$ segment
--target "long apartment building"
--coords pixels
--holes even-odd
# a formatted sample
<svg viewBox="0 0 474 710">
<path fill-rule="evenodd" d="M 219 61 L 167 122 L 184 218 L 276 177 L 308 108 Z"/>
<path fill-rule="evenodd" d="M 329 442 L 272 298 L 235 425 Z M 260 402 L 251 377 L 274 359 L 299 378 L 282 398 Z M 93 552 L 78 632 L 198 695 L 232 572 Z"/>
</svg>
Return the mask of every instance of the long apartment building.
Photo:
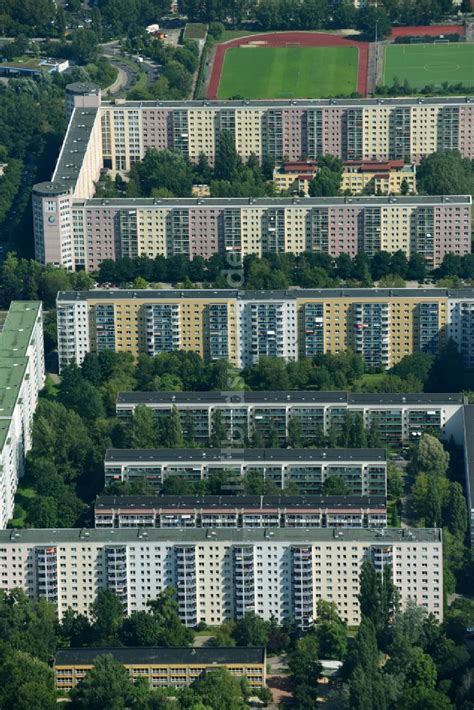
<svg viewBox="0 0 474 710">
<path fill-rule="evenodd" d="M 207 257 L 215 253 L 261 254 L 266 251 L 326 251 L 333 254 L 382 249 L 422 253 L 436 266 L 446 252 L 463 253 L 470 250 L 469 232 L 465 224 L 469 217 L 470 199 L 451 197 L 448 203 L 440 197 L 422 201 L 405 200 L 317 201 L 292 204 L 276 200 L 247 201 L 149 200 L 94 200 L 95 185 L 102 169 L 124 172 L 144 157 L 147 148 L 178 150 L 195 162 L 203 152 L 213 164 L 221 131 L 231 131 L 238 153 L 245 159 L 253 155 L 287 160 L 314 159 L 327 152 L 350 161 L 385 161 L 394 159 L 412 163 L 437 150 L 457 149 L 467 157 L 474 157 L 474 103 L 471 98 L 231 102 L 102 102 L 98 87 L 73 83 L 66 90 L 69 125 L 51 181 L 36 185 L 33 194 L 33 209 L 36 257 L 39 262 L 89 270 L 97 269 L 104 258 L 182 254 Z"/>
<path fill-rule="evenodd" d="M 267 620 L 273 617 L 280 623 L 291 617 L 303 628 L 316 616 L 316 606 L 319 598 L 335 602 L 340 615 L 350 625 L 360 624 L 359 578 L 362 562 L 369 558 L 380 573 L 390 564 L 394 583 L 400 591 L 402 605 L 412 598 L 442 621 L 443 607 L 443 567 L 441 530 L 435 529 L 261 529 L 108 529 L 16 530 L 0 531 L 0 589 L 23 588 L 29 596 L 45 598 L 56 604 L 60 619 L 68 608 L 88 615 L 99 588 L 111 588 L 121 600 L 126 614 L 142 609 L 165 588 L 170 586 L 176 589 L 180 619 L 191 628 L 202 622 L 212 625 L 253 612 Z"/>
<path fill-rule="evenodd" d="M 109 349 L 153 356 L 160 353 L 181 350 L 196 352 L 207 362 L 225 358 L 238 367 L 253 365 L 262 356 L 281 357 L 288 361 L 330 352 L 335 353 L 350 350 L 362 356 L 369 367 L 389 368 L 411 353 L 420 351 L 436 354 L 450 337 L 456 342 L 468 367 L 474 367 L 474 289 L 419 289 L 296 289 L 285 291 L 191 290 L 97 290 L 86 292 L 60 292 L 57 298 L 59 367 L 72 362 L 80 364 L 89 350 L 96 353 Z"/>
<path fill-rule="evenodd" d="M 266 678 L 266 652 L 264 647 L 241 648 L 237 647 L 202 647 L 197 648 L 141 647 L 129 647 L 73 648 L 59 649 L 55 659 L 54 668 L 57 691 L 64 693 L 75 687 L 94 666 L 96 659 L 104 654 L 109 654 L 127 669 L 133 682 L 146 679 L 151 690 L 164 687 L 187 687 L 202 675 L 217 668 L 226 668 L 230 674 L 239 678 L 246 678 L 251 688 L 257 690 L 265 686 Z"/>
<path fill-rule="evenodd" d="M 170 476 L 181 476 L 194 483 L 225 473 L 238 479 L 248 474 L 256 474 L 284 489 L 291 484 L 296 485 L 301 493 L 311 495 L 322 493 L 324 482 L 334 476 L 343 479 L 352 495 L 386 495 L 387 465 L 385 449 L 231 449 L 192 449 L 110 449 L 106 452 L 104 468 L 106 485 L 115 481 L 128 482 L 144 477 L 150 484 L 157 488 Z"/>
<path fill-rule="evenodd" d="M 117 417 L 124 420 L 131 419 L 137 406 L 147 406 L 158 416 L 170 415 L 173 407 L 177 409 L 180 416 L 184 433 L 188 434 L 187 428 L 192 420 L 194 439 L 201 445 L 208 442 L 213 432 L 213 425 L 217 412 L 225 428 L 228 443 L 240 446 L 254 430 L 265 436 L 271 431 L 273 436 L 277 435 L 281 446 L 287 445 L 291 419 L 298 421 L 302 444 L 312 446 L 321 433 L 327 436 L 332 426 L 340 427 L 348 414 L 361 416 L 366 429 L 375 425 L 383 441 L 395 445 L 416 440 L 423 433 L 440 434 L 447 439 L 453 438 L 457 444 L 463 444 L 463 412 L 465 399 L 462 394 L 416 393 L 366 393 L 305 391 L 205 392 L 137 392 L 118 393 L 116 408 Z M 291 454 L 291 451 L 283 451 L 282 455 Z M 120 450 L 112 450 L 120 457 Z M 304 448 L 304 454 L 312 451 Z M 224 448 L 224 454 L 230 451 Z M 332 450 L 340 453 L 344 450 Z"/>
<path fill-rule="evenodd" d="M 306 496 L 297 495 L 284 496 L 268 495 L 262 496 L 234 495 L 178 496 L 120 496 L 101 495 L 96 499 L 94 513 L 95 528 L 128 528 L 133 527 L 156 528 L 318 528 L 387 528 L 386 496 Z"/>
<path fill-rule="evenodd" d="M 288 252 L 299 254 L 306 252 L 321 252 L 336 257 L 342 253 L 354 256 L 362 251 L 370 256 L 381 250 L 393 253 L 400 250 L 408 256 L 420 253 L 431 267 L 439 266 L 447 253 L 462 255 L 470 252 L 471 196 L 448 196 L 292 198 L 96 198 L 75 200 L 63 190 L 60 183 L 43 183 L 35 187 L 34 203 L 37 245 L 36 258 L 43 263 L 50 262 L 69 268 L 83 268 L 88 271 L 97 270 L 104 259 L 109 259 L 184 255 L 192 259 L 197 256 L 207 259 L 215 254 L 232 255 L 233 261 L 252 255 Z"/>
<path fill-rule="evenodd" d="M 0 327 L 0 528 L 5 528 L 8 521 L 13 515 L 15 494 L 19 480 L 23 473 L 25 456 L 32 444 L 31 438 L 33 418 L 37 403 L 39 390 L 43 387 L 45 374 L 42 314 L 41 302 L 13 301 L 4 322 Z"/>
</svg>

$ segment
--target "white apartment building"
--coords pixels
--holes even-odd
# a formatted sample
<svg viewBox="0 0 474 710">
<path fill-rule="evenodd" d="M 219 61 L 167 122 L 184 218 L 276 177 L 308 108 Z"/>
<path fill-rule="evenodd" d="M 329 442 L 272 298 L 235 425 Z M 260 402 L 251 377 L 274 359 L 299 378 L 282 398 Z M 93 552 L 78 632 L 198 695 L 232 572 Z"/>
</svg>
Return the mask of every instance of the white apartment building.
<svg viewBox="0 0 474 710">
<path fill-rule="evenodd" d="M 191 628 L 201 622 L 212 625 L 253 612 L 267 620 L 274 616 L 279 622 L 292 617 L 302 627 L 307 626 L 316 615 L 316 606 L 319 598 L 335 602 L 341 617 L 351 625 L 360 624 L 359 576 L 363 560 L 370 559 L 381 574 L 390 563 L 394 582 L 400 592 L 402 605 L 411 599 L 442 620 L 443 612 L 443 567 L 441 530 L 435 529 L 392 529 L 378 530 L 356 529 L 188 529 L 168 530 L 135 528 L 131 529 L 108 529 L 16 530 L 0 532 L 0 589 L 23 588 L 32 598 L 43 597 L 57 604 L 60 619 L 68 608 L 87 615 L 99 588 L 112 588 L 122 601 L 126 614 L 146 608 L 147 601 L 154 598 L 165 588 L 171 586 L 176 589 L 181 620 Z"/>
<path fill-rule="evenodd" d="M 32 445 L 31 434 L 34 414 L 38 399 L 39 390 L 43 387 L 45 374 L 42 314 L 41 302 L 13 301 L 0 333 L 0 527 L 5 528 L 8 521 L 13 515 L 14 497 L 19 479 L 23 473 L 25 455 Z"/>
</svg>

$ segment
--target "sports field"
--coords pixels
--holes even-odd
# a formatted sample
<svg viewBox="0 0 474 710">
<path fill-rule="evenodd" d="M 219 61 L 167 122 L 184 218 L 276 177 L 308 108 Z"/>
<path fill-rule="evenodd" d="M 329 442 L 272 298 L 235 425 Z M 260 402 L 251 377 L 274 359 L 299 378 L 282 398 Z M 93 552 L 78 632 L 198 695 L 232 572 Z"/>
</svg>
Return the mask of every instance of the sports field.
<svg viewBox="0 0 474 710">
<path fill-rule="evenodd" d="M 474 86 L 474 44 L 461 43 L 441 44 L 420 44 L 390 45 L 385 48 L 384 59 L 384 84 L 390 86 L 396 77 L 402 82 L 406 79 L 414 88 L 421 88 L 428 84 L 441 85 L 444 81 L 451 84 L 462 83 L 466 86 Z"/>
<path fill-rule="evenodd" d="M 355 92 L 357 88 L 358 52 L 357 47 L 290 47 L 265 47 L 249 45 L 227 49 L 218 89 L 218 98 L 225 99 L 237 95 L 247 99 L 306 98 L 320 98 Z"/>
</svg>

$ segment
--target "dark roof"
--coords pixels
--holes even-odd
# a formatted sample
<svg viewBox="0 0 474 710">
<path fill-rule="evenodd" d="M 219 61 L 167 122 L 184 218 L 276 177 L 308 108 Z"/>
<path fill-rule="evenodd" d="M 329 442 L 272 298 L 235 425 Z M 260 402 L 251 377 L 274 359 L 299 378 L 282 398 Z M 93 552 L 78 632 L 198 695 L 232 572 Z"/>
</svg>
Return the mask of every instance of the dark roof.
<svg viewBox="0 0 474 710">
<path fill-rule="evenodd" d="M 293 288 L 285 290 L 248 290 L 226 289 L 195 289 L 191 290 L 175 289 L 96 289 L 89 291 L 59 291 L 57 297 L 57 301 L 81 301 L 89 299 L 96 301 L 104 300 L 133 299 L 153 300 L 182 298 L 196 300 L 201 298 L 207 301 L 214 299 L 236 299 L 240 301 L 294 300 L 299 299 L 358 299 L 367 300 L 405 298 L 436 299 L 440 298 L 465 299 L 474 299 L 474 288 L 456 289 L 434 288 L 350 288 L 328 289 L 305 289 Z M 49 185 L 52 183 L 42 183 L 41 185 Z"/>
<path fill-rule="evenodd" d="M 368 497 L 345 495 L 335 496 L 313 495 L 274 495 L 260 496 L 242 495 L 171 496 L 166 495 L 144 496 L 112 496 L 102 495 L 97 497 L 95 505 L 96 512 L 106 508 L 135 508 L 139 509 L 148 508 L 227 508 L 231 509 L 252 508 L 260 509 L 280 507 L 285 508 L 318 508 L 322 507 L 335 508 L 386 508 L 385 496 L 372 496 Z"/>
<path fill-rule="evenodd" d="M 220 462 L 224 463 L 235 461 L 259 462 L 272 461 L 300 461 L 306 463 L 314 461 L 326 461 L 335 462 L 344 460 L 359 461 L 386 461 L 386 449 L 343 449 L 317 449 L 313 448 L 297 449 L 247 449 L 191 448 L 189 449 L 107 449 L 105 456 L 105 462 L 152 462 L 169 461 L 174 463 L 187 462 Z"/>
<path fill-rule="evenodd" d="M 133 647 L 126 648 L 120 647 L 89 648 L 76 648 L 58 649 L 55 661 L 55 666 L 68 665 L 91 665 L 98 656 L 105 654 L 110 654 L 119 662 L 126 665 L 135 664 L 202 664 L 215 665 L 246 663 L 265 664 L 265 648 L 261 647 L 197 647 L 193 648 Z"/>
<path fill-rule="evenodd" d="M 410 107 L 418 105 L 439 106 L 460 106 L 474 102 L 473 96 L 444 97 L 428 97 L 410 96 L 412 97 L 382 98 L 362 98 L 350 99 L 346 98 L 306 99 L 238 100 L 208 100 L 210 99 L 179 101 L 173 100 L 163 101 L 150 100 L 146 101 L 138 100 L 121 100 L 103 101 L 101 105 L 114 110 L 123 110 L 124 107 L 138 109 L 151 109 L 161 107 L 165 109 L 192 109 L 197 108 L 220 109 L 226 110 L 230 108 L 259 108 L 263 107 L 274 108 L 315 108 L 332 106 L 336 107 L 361 108 L 379 106 L 397 107 L 404 106 Z"/>
<path fill-rule="evenodd" d="M 170 406 L 174 404 L 190 404 L 206 406 L 212 403 L 220 403 L 229 405 L 250 404 L 272 405 L 277 404 L 350 404 L 361 405 L 418 404 L 422 405 L 437 404 L 463 404 L 464 398 L 462 393 L 355 393 L 340 391 L 283 391 L 221 392 L 214 391 L 202 392 L 193 392 L 189 391 L 181 392 L 120 392 L 117 396 L 117 404 L 164 404 Z"/>
</svg>

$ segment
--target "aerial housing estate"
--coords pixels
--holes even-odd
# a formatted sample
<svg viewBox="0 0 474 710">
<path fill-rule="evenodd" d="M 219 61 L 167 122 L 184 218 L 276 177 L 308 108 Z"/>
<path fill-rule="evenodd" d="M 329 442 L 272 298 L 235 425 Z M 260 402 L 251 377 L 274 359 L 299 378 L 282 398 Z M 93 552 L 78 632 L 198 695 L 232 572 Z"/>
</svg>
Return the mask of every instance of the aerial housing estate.
<svg viewBox="0 0 474 710">
<path fill-rule="evenodd" d="M 126 173 L 150 148 L 178 150 L 195 162 L 203 152 L 213 165 L 221 131 L 233 134 L 236 148 L 242 158 L 269 156 L 273 161 L 314 159 L 327 152 L 349 161 L 404 161 L 417 164 L 423 156 L 441 149 L 458 149 L 465 157 L 474 158 L 474 104 L 470 98 L 427 98 L 287 101 L 169 102 L 102 101 L 99 88 L 86 84 L 72 84 L 67 87 L 68 128 L 51 182 L 37 183 L 32 194 L 36 260 L 73 269 L 97 270 L 102 260 L 127 257 L 183 254 L 192 258 L 197 255 L 207 258 L 215 253 L 244 255 L 271 252 L 321 251 L 336 256 L 344 251 L 352 256 L 361 251 L 372 254 L 381 249 L 422 254 L 433 267 L 441 263 L 446 253 L 464 254 L 470 252 L 471 196 L 299 198 L 231 199 L 94 199 L 95 183 L 104 169 Z"/>
</svg>

